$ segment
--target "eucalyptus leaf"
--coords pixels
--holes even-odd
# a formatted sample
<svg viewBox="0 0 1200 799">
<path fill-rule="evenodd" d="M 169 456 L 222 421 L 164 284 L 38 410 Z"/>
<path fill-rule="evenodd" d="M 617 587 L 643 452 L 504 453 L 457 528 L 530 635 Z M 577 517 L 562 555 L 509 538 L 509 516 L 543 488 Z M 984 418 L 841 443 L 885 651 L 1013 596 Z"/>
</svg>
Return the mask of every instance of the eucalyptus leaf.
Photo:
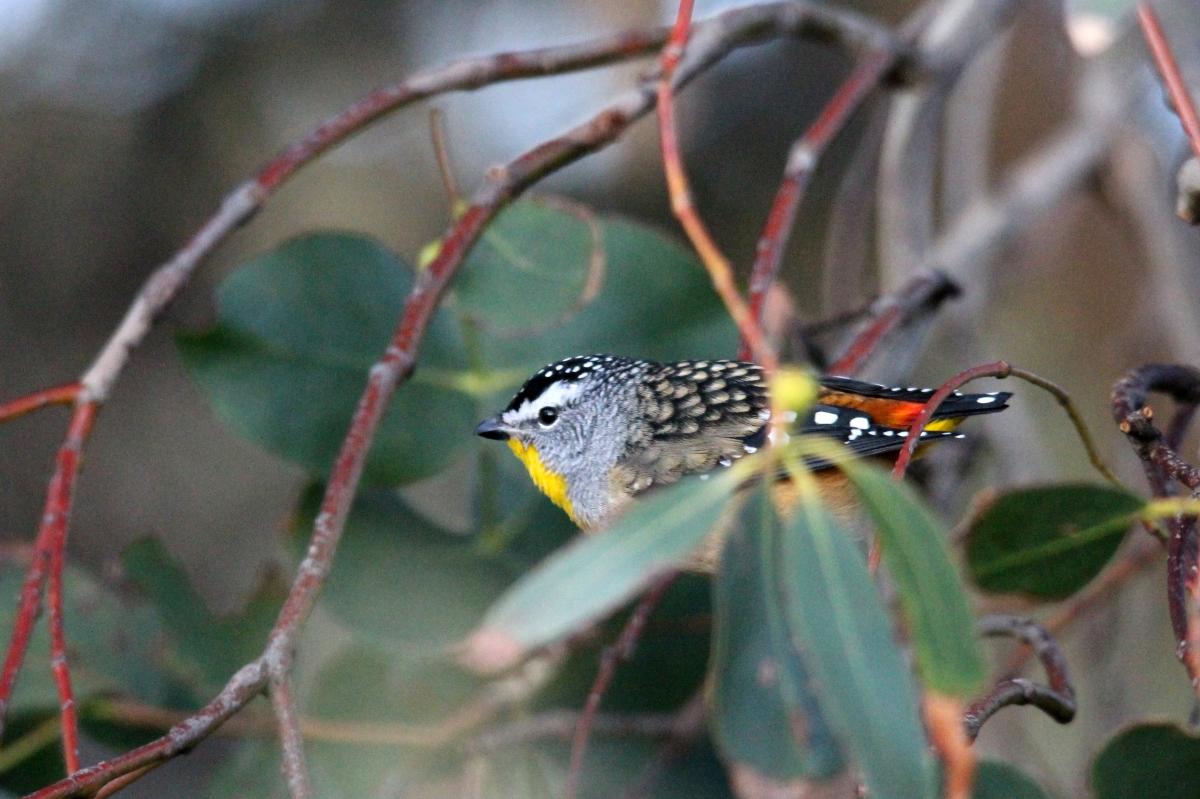
<svg viewBox="0 0 1200 799">
<path fill-rule="evenodd" d="M 871 795 L 880 799 L 919 799 L 936 796 L 935 774 L 919 715 L 912 677 L 894 642 L 889 617 L 852 536 L 816 501 L 800 501 L 779 543 L 780 586 L 790 631 L 797 636 L 818 687 L 821 706 L 844 745 L 852 752 L 865 777 Z"/>
<path fill-rule="evenodd" d="M 482 623 L 466 643 L 467 659 L 484 670 L 506 668 L 530 650 L 551 643 L 610 613 L 632 597 L 656 575 L 681 565 L 719 521 L 720 513 L 743 475 L 732 469 L 705 480 L 692 478 L 661 490 L 637 502 L 602 534 L 578 537 L 518 580 L 489 610 Z"/>
<path fill-rule="evenodd" d="M 950 556 L 945 528 L 937 521 L 907 485 L 898 482 L 882 471 L 862 464 L 850 464 L 847 472 L 874 524 L 881 543 L 883 558 L 889 573 L 895 582 L 923 680 L 927 686 L 942 693 L 960 697 L 971 697 L 982 687 L 986 672 L 966 595 Z"/>
<path fill-rule="evenodd" d="M 775 782 L 783 783 L 799 779 L 825 778 L 837 773 L 845 765 L 841 750 L 822 714 L 806 665 L 788 634 L 773 575 L 771 546 L 782 534 L 781 523 L 765 486 L 757 488 L 742 510 L 737 527 L 725 543 L 719 572 L 714 583 L 716 613 L 712 660 L 712 711 L 710 724 L 715 741 L 731 767 L 745 767 Z"/>
<path fill-rule="evenodd" d="M 1200 739 L 1174 723 L 1159 722 L 1138 724 L 1127 728 L 1110 738 L 1094 760 L 1091 773 L 1091 784 L 1096 799 L 1126 799 L 1131 796 L 1140 799 L 1171 799 L 1200 796 Z"/>
<path fill-rule="evenodd" d="M 524 377 L 549 362 L 572 355 L 602 352 L 661 360 L 727 356 L 737 348 L 737 333 L 704 268 L 690 249 L 650 226 L 614 216 L 600 216 L 599 222 L 604 254 L 603 282 L 595 298 L 550 330 L 532 336 L 512 337 L 493 335 L 482 337 L 480 344 L 483 362 L 494 370 L 517 366 Z"/>
<path fill-rule="evenodd" d="M 999 593 L 1019 592 L 1047 600 L 1063 599 L 1079 590 L 1101 571 L 1114 554 L 1145 501 L 1127 492 L 1110 486 L 1087 484 L 1059 484 L 1010 491 L 992 502 L 972 526 L 967 539 L 968 566 L 973 580 L 982 590 Z"/>
<path fill-rule="evenodd" d="M 321 233 L 298 238 L 239 267 L 223 281 L 217 292 L 217 322 L 208 332 L 181 335 L 176 339 L 184 362 L 223 420 L 239 434 L 320 477 L 326 474 L 339 448 L 372 366 L 383 355 L 413 282 L 411 270 L 393 254 L 371 239 L 347 234 Z M 464 448 L 476 411 L 469 395 L 462 391 L 466 378 L 458 333 L 444 312 L 437 312 L 426 335 L 415 376 L 399 390 L 390 403 L 373 444 L 363 479 L 377 484 L 399 484 L 430 476 L 448 464 Z"/>
<path fill-rule="evenodd" d="M 460 308 L 482 321 L 490 332 L 509 336 L 525 331 L 531 334 L 562 320 L 581 302 L 591 274 L 595 273 L 597 290 L 603 286 L 604 256 L 600 226 L 586 218 L 582 210 L 571 211 L 561 202 L 537 199 L 525 199 L 508 206 L 488 226 L 478 242 L 468 254 L 455 280 L 454 289 Z"/>
</svg>

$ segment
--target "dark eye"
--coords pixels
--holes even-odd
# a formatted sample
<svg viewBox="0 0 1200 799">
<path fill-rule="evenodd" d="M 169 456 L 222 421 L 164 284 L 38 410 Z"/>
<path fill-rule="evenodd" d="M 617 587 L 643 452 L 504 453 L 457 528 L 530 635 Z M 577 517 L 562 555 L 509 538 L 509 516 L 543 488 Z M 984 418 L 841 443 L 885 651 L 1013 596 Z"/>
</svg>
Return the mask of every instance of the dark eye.
<svg viewBox="0 0 1200 799">
<path fill-rule="evenodd" d="M 539 411 L 538 418 L 539 423 L 544 427 L 551 427 L 558 421 L 558 412 L 556 408 L 552 406 L 548 406 L 543 408 Z"/>
</svg>

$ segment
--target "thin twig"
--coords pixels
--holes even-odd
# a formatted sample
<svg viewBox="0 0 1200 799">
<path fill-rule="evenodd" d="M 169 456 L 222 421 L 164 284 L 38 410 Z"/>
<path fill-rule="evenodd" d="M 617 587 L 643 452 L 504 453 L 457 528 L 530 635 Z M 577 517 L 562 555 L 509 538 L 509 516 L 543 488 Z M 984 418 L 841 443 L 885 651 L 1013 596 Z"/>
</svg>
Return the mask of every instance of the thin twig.
<svg viewBox="0 0 1200 799">
<path fill-rule="evenodd" d="M 51 637 L 51 668 L 59 701 L 63 753 L 66 773 L 72 773 L 80 768 L 78 718 L 68 661 L 63 612 L 65 540 L 56 540 L 52 546 L 48 594 L 49 616 L 49 626 Z M 61 535 L 65 536 L 67 526 L 63 524 Z"/>
<path fill-rule="evenodd" d="M 761 327 L 767 294 L 777 278 L 783 254 L 796 218 L 796 213 L 805 195 L 813 171 L 828 145 L 845 126 L 858 108 L 896 62 L 899 54 L 893 49 L 875 49 L 867 53 L 837 90 L 808 129 L 791 147 L 782 178 L 757 245 L 749 286 L 749 305 L 752 316 Z M 748 340 L 743 336 L 738 357 L 743 360 L 752 356 L 752 349 Z"/>
<path fill-rule="evenodd" d="M 578 726 L 582 713 L 574 711 L 549 711 L 540 714 L 515 720 L 504 725 L 483 731 L 466 742 L 463 747 L 467 752 L 475 754 L 523 745 L 530 742 L 548 738 L 570 740 Z M 677 715 L 673 713 L 641 714 L 596 714 L 591 721 L 592 733 L 611 736 L 659 738 L 673 736 L 678 724 Z"/>
<path fill-rule="evenodd" d="M 50 482 L 41 520 L 34 544 L 34 553 L 22 585 L 13 631 L 0 674 L 0 732 L 9 702 L 31 638 L 40 607 L 42 590 L 50 573 L 59 592 L 51 600 L 59 606 L 56 616 L 61 625 L 62 551 L 66 543 L 67 527 L 84 446 L 94 423 L 98 407 L 94 402 L 78 402 L 74 408 L 64 440 L 57 453 L 55 471 Z M 62 711 L 64 741 L 77 738 L 73 703 L 69 706 L 66 701 L 70 696 L 68 678 L 65 683 L 57 680 Z M 64 645 L 63 657 L 55 666 L 56 676 L 68 676 Z"/>
<path fill-rule="evenodd" d="M 645 592 L 634 609 L 614 644 L 605 648 L 601 656 L 599 669 L 591 688 L 572 737 L 570 764 L 564 788 L 565 799 L 576 799 L 582 773 L 583 763 L 593 723 L 604 695 L 616 674 L 618 666 L 632 657 L 634 650 L 649 617 L 678 576 L 678 572 L 671 572 L 660 577 Z"/>
<path fill-rule="evenodd" d="M 58 405 L 69 405 L 74 403 L 81 389 L 81 385 L 77 383 L 70 383 L 65 385 L 48 388 L 8 402 L 0 404 L 0 423 L 7 422 L 24 415 L 43 408 Z"/>
<path fill-rule="evenodd" d="M 434 108 L 430 110 L 430 133 L 440 177 L 446 194 L 450 212 L 454 213 L 461 202 L 462 198 L 449 153 L 449 149 L 445 129 L 445 114 L 440 108 Z"/>
<path fill-rule="evenodd" d="M 956 297 L 962 292 L 959 287 L 946 273 L 935 270 L 912 277 L 899 291 L 880 298 L 871 306 L 869 321 L 842 353 L 827 369 L 828 374 L 854 376 L 887 338 L 900 328 L 917 318 L 935 311 L 945 300 Z"/>
<path fill-rule="evenodd" d="M 693 0 L 681 0 L 672 33 L 663 49 L 660 60 L 660 77 L 657 89 L 657 101 L 661 150 L 672 210 L 680 222 L 711 277 L 714 287 L 736 325 L 745 344 L 744 349 L 751 353 L 769 375 L 778 367 L 778 358 L 768 344 L 757 321 L 736 285 L 731 264 L 712 237 L 695 206 L 680 152 L 675 117 L 673 78 L 687 42 L 691 23 Z"/>
<path fill-rule="evenodd" d="M 1149 2 L 1138 2 L 1137 9 L 1139 21 L 1146 41 L 1153 55 L 1155 63 L 1169 93 L 1174 109 L 1179 117 L 1194 155 L 1200 159 L 1200 119 L 1192 97 L 1174 56 L 1171 46 L 1163 30 L 1156 11 Z"/>
<path fill-rule="evenodd" d="M 999 614 L 983 617 L 978 624 L 982 636 L 1006 636 L 1015 638 L 1028 645 L 1041 662 L 1047 675 L 1048 685 L 1041 685 L 1022 678 L 1003 679 L 986 695 L 969 706 L 963 718 L 963 724 L 970 740 L 974 741 L 984 723 L 999 710 L 1006 706 L 1032 704 L 1060 723 L 1070 723 L 1076 712 L 1075 693 L 1071 683 L 1066 662 L 1058 646 L 1046 629 L 1032 620 Z"/>
<path fill-rule="evenodd" d="M 1011 375 L 1037 386 L 1050 393 L 1067 414 L 1084 448 L 1090 463 L 1108 482 L 1118 487 L 1124 486 L 1108 465 L 1101 458 L 1089 429 L 1066 391 L 1052 382 L 1023 369 L 1009 366 Z"/>
<path fill-rule="evenodd" d="M 160 763 L 154 763 L 143 767 L 135 771 L 113 780 L 101 788 L 95 795 L 95 799 L 105 799 L 112 796 L 131 785 L 162 764 Z"/>
<path fill-rule="evenodd" d="M 292 799 L 309 799 L 313 796 L 305 759 L 303 737 L 295 702 L 288 666 L 284 666 L 280 675 L 273 675 L 269 683 L 269 693 L 278 724 L 282 753 L 282 773 Z"/>
</svg>

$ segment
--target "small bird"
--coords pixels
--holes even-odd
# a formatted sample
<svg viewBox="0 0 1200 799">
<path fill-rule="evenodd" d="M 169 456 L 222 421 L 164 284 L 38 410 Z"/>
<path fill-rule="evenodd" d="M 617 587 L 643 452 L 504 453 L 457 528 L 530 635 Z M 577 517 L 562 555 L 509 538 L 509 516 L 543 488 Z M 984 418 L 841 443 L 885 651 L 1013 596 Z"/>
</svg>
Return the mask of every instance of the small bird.
<svg viewBox="0 0 1200 799">
<path fill-rule="evenodd" d="M 763 370 L 754 363 L 725 360 L 702 360 L 665 363 L 602 354 L 570 357 L 542 368 L 526 381 L 502 413 L 480 422 L 475 432 L 482 437 L 505 441 L 525 466 L 534 484 L 586 532 L 600 528 L 632 498 L 661 485 L 729 465 L 767 443 L 771 409 Z M 857 457 L 895 452 L 903 446 L 908 428 L 934 390 L 883 386 L 840 377 L 823 377 L 817 400 L 802 419 L 788 420 L 792 432 L 825 434 L 840 441 Z M 1003 411 L 1011 393 L 963 394 L 956 392 L 941 405 L 921 435 L 923 439 L 963 438 L 953 431 L 966 416 Z M 818 470 L 829 464 L 809 463 Z"/>
</svg>

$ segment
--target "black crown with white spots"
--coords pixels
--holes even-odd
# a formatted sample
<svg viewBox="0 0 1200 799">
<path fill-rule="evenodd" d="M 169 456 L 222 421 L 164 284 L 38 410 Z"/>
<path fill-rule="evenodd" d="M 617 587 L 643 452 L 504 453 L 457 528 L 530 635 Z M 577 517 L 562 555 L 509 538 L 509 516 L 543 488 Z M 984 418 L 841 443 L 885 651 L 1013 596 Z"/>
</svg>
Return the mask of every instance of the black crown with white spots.
<svg viewBox="0 0 1200 799">
<path fill-rule="evenodd" d="M 505 410 L 510 411 L 518 409 L 526 402 L 536 400 L 549 386 L 561 382 L 575 382 L 591 374 L 600 373 L 607 377 L 633 376 L 640 372 L 657 365 L 652 362 L 604 354 L 572 356 L 546 366 L 531 376 L 514 396 Z"/>
</svg>

